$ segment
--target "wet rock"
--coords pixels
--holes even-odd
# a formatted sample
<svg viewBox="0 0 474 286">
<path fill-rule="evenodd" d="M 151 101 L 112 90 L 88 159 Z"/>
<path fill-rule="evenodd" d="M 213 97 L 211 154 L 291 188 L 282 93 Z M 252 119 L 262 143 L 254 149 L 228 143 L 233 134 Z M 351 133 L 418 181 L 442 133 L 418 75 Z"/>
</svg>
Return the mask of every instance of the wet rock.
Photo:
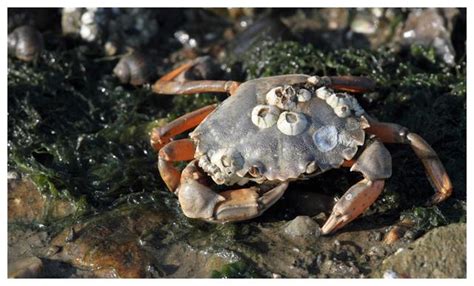
<svg viewBox="0 0 474 286">
<path fill-rule="evenodd" d="M 21 228 L 17 228 L 9 227 L 8 236 L 8 260 L 9 264 L 22 259 L 33 256 L 42 256 L 41 254 L 46 250 L 49 242 L 49 238 L 48 234 L 44 231 L 25 230 Z"/>
<path fill-rule="evenodd" d="M 39 220 L 43 217 L 44 199 L 31 180 L 16 179 L 8 180 L 8 218 L 9 222 L 17 221 L 18 222 L 30 222 Z"/>
<path fill-rule="evenodd" d="M 50 198 L 47 196 L 42 195 L 29 177 L 23 177 L 25 178 L 12 179 L 8 180 L 8 217 L 9 223 L 43 223 L 49 219 L 57 219 L 66 217 L 72 214 L 77 210 L 74 204 L 64 199 Z"/>
<path fill-rule="evenodd" d="M 347 262 L 336 260 L 326 260 L 323 264 L 321 268 L 321 272 L 326 274 L 330 276 L 328 277 L 334 278 L 360 277 L 360 271 L 356 265 L 352 262 L 351 261 Z"/>
<path fill-rule="evenodd" d="M 146 211 L 136 211 L 132 210 L 120 213 L 112 212 L 94 220 L 88 221 L 87 223 L 77 224 L 71 228 L 67 228 L 59 234 L 52 240 L 51 245 L 60 249 L 59 252 L 49 256 L 50 259 L 69 263 L 78 268 L 92 271 L 95 277 L 145 277 L 147 272 L 147 267 L 153 262 L 148 254 L 142 247 L 140 243 L 140 236 L 151 229 L 160 225 L 165 217 L 160 212 Z M 71 229 L 74 229 L 74 239 L 71 241 Z"/>
<path fill-rule="evenodd" d="M 383 257 L 386 253 L 385 249 L 381 246 L 374 246 L 370 248 L 367 254 L 368 256 L 373 257 Z"/>
<path fill-rule="evenodd" d="M 445 21 L 439 10 L 434 8 L 428 9 L 414 9 L 409 15 L 402 32 L 402 45 L 410 45 L 415 44 L 427 47 L 433 47 L 435 50 L 437 55 L 446 63 L 450 65 L 454 65 L 455 53 Z"/>
<path fill-rule="evenodd" d="M 30 278 L 37 277 L 41 272 L 43 268 L 43 264 L 40 258 L 34 257 L 30 257 L 21 259 L 12 263 L 8 265 L 8 278 Z"/>
<path fill-rule="evenodd" d="M 314 220 L 307 216 L 298 216 L 290 222 L 287 225 L 284 230 L 284 233 L 290 237 L 312 237 L 316 238 L 321 235 L 321 231 L 319 226 Z"/>
<path fill-rule="evenodd" d="M 422 278 L 462 278 L 466 277 L 466 224 L 461 223 L 457 224 L 453 224 L 435 229 L 429 232 L 405 249 L 396 253 L 383 261 L 382 265 L 375 276 L 380 277 L 384 276 L 387 272 L 392 272 L 399 277 Z"/>
</svg>

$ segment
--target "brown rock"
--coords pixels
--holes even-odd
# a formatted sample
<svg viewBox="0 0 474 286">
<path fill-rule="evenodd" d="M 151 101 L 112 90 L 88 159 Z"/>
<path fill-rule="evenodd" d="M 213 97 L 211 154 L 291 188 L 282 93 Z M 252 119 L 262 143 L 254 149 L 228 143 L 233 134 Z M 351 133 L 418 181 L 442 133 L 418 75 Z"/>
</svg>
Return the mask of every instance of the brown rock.
<svg viewBox="0 0 474 286">
<path fill-rule="evenodd" d="M 384 260 L 380 269 L 375 276 L 382 277 L 386 275 L 393 277 L 428 278 L 466 278 L 466 224 L 460 223 L 458 224 L 453 224 L 432 230 L 413 243 L 407 248 L 397 252 L 385 260 Z"/>
</svg>

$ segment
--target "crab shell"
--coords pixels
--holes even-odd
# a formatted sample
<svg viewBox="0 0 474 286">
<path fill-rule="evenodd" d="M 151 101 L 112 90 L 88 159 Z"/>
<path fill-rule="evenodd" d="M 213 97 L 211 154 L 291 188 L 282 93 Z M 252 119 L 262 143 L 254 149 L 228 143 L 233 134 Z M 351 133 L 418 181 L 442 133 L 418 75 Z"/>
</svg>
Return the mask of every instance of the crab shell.
<svg viewBox="0 0 474 286">
<path fill-rule="evenodd" d="M 286 85 L 310 89 L 313 95 L 318 87 L 307 81 L 310 76 L 304 75 L 286 75 L 258 79 L 245 82 L 239 88 L 235 94 L 221 103 L 190 135 L 196 146 L 195 158 L 206 163 L 203 168 L 218 184 L 234 184 L 238 178 L 246 178 L 261 183 L 267 181 L 285 181 L 304 177 L 313 174 L 340 167 L 344 160 L 349 160 L 356 155 L 358 147 L 364 144 L 365 136 L 364 128 L 368 126 L 367 122 L 363 116 L 357 116 L 353 113 L 346 117 L 338 116 L 335 111 L 325 100 L 315 96 L 304 102 L 298 102 L 292 112 L 298 113 L 305 118 L 307 122 L 304 130 L 295 135 L 290 136 L 281 132 L 276 124 L 266 128 L 260 128 L 252 122 L 252 112 L 255 106 L 268 104 L 266 94 L 275 87 Z M 233 167 L 224 170 L 220 164 L 207 164 L 207 162 L 219 160 L 214 154 L 222 154 L 224 161 L 232 157 L 241 159 L 236 162 L 225 164 Z"/>
</svg>

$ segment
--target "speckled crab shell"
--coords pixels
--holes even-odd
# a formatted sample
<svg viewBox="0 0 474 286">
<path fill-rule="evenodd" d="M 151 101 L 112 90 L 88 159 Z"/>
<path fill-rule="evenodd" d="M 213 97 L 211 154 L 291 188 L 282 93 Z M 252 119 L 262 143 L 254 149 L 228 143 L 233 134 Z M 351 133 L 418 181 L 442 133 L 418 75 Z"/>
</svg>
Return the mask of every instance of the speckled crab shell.
<svg viewBox="0 0 474 286">
<path fill-rule="evenodd" d="M 314 86 L 306 80 L 310 77 L 306 75 L 286 75 L 253 80 L 242 83 L 236 93 L 227 99 L 213 112 L 190 134 L 197 147 L 195 157 L 207 162 L 212 155 L 224 149 L 237 154 L 225 154 L 226 158 L 237 157 L 242 159 L 235 167 L 232 172 L 225 172 L 214 165 L 203 168 L 218 184 L 231 184 L 237 181 L 236 176 L 240 178 L 245 177 L 260 183 L 266 181 L 284 181 L 301 177 L 308 176 L 307 172 L 322 171 L 340 167 L 344 160 L 349 160 L 356 154 L 358 147 L 364 144 L 365 136 L 364 128 L 368 126 L 367 122 L 363 116 L 350 115 L 342 118 L 336 115 L 335 111 L 321 98 L 313 96 L 307 102 L 298 102 L 292 112 L 303 114 L 309 124 L 302 133 L 292 136 L 286 135 L 278 130 L 277 124 L 263 129 L 251 122 L 252 111 L 255 106 L 267 104 L 266 95 L 269 90 L 278 86 L 291 85 L 298 87 L 304 87 L 314 93 L 319 86 Z"/>
</svg>

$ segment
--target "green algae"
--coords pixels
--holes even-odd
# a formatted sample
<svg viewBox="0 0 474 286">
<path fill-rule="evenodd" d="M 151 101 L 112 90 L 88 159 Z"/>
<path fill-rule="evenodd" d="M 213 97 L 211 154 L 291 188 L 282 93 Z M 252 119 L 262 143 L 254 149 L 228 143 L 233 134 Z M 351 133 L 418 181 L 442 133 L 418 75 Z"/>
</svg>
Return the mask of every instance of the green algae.
<svg viewBox="0 0 474 286">
<path fill-rule="evenodd" d="M 249 264 L 244 262 L 245 261 L 238 261 L 236 262 L 227 264 L 223 266 L 221 270 L 217 271 L 218 270 L 214 270 L 211 274 L 211 278 L 256 278 L 260 277 L 256 272 Z"/>
</svg>

